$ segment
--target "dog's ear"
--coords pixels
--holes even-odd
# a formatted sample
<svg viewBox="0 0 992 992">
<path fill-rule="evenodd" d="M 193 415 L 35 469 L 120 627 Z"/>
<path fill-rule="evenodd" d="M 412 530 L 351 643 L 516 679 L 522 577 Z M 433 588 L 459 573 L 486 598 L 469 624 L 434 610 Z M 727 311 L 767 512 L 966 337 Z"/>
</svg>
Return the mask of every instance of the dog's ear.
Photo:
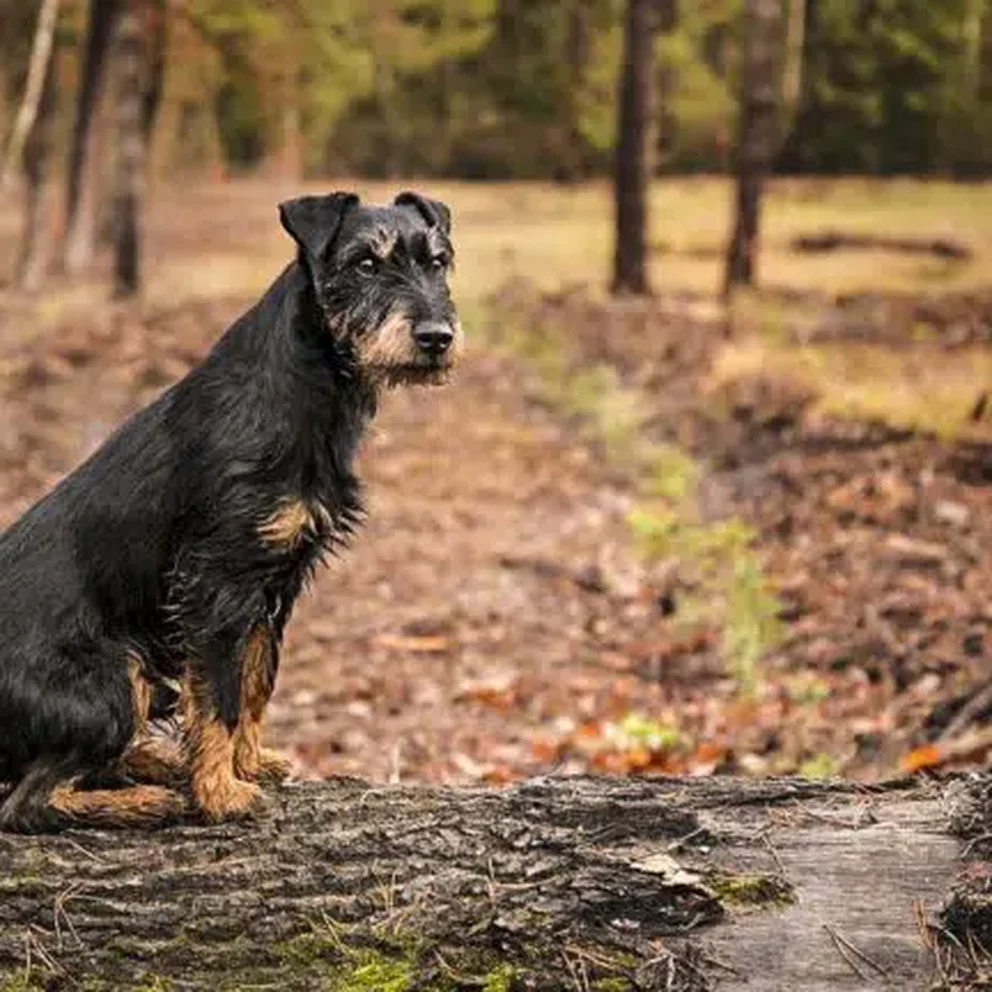
<svg viewBox="0 0 992 992">
<path fill-rule="evenodd" d="M 445 234 L 450 234 L 451 228 L 451 213 L 449 207 L 441 201 L 433 200 L 411 191 L 403 191 L 396 196 L 393 202 L 396 206 L 410 205 L 416 208 L 426 222 L 431 226 L 440 226 Z"/>
<path fill-rule="evenodd" d="M 359 197 L 353 193 L 337 192 L 324 196 L 305 196 L 279 203 L 279 214 L 282 225 L 309 257 L 316 262 L 324 259 L 336 236 L 347 210 L 359 203 Z"/>
</svg>

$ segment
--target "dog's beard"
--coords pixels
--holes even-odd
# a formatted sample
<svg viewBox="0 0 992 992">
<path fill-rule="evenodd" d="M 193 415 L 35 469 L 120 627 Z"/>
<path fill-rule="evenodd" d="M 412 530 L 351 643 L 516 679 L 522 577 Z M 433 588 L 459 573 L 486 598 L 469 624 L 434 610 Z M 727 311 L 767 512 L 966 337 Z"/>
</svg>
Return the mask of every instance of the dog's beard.
<svg viewBox="0 0 992 992">
<path fill-rule="evenodd" d="M 452 369 L 450 365 L 411 363 L 410 364 L 366 367 L 363 371 L 374 384 L 388 388 L 410 385 L 438 386 L 446 384 L 449 380 Z"/>
</svg>

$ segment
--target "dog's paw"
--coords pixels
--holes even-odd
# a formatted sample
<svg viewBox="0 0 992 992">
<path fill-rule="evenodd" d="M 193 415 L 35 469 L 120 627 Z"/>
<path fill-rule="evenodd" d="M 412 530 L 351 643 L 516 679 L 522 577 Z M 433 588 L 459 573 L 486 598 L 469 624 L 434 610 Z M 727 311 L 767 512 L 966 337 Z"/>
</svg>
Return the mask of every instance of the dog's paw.
<svg viewBox="0 0 992 992">
<path fill-rule="evenodd" d="M 210 789 L 194 788 L 194 796 L 198 807 L 208 821 L 216 822 L 247 817 L 260 810 L 263 798 L 261 790 L 258 785 L 231 776 L 215 784 Z"/>
<path fill-rule="evenodd" d="M 257 778 L 265 784 L 281 784 L 293 774 L 294 766 L 291 760 L 274 750 L 262 747 L 259 754 Z"/>
</svg>

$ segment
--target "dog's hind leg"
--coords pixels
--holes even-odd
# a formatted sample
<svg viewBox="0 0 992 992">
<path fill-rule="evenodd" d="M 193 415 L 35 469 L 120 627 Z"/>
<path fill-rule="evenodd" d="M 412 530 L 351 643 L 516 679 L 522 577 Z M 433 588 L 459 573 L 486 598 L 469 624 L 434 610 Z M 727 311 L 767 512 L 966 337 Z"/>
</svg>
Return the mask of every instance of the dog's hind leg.
<svg viewBox="0 0 992 992">
<path fill-rule="evenodd" d="M 149 716 L 151 708 L 152 687 L 142 673 L 141 659 L 133 654 L 129 659 L 129 666 L 134 724 L 134 733 L 130 744 L 120 761 L 120 772 L 127 778 L 135 782 L 176 787 L 185 781 L 187 774 L 180 748 L 169 739 L 149 736 Z"/>
<path fill-rule="evenodd" d="M 123 649 L 109 641 L 82 641 L 63 648 L 58 659 L 71 691 L 49 693 L 33 704 L 33 725 L 32 755 L 11 792 L 0 807 L 0 828 L 24 832 L 41 832 L 71 825 L 115 827 L 142 826 L 169 820 L 182 811 L 184 804 L 180 794 L 157 786 L 136 786 L 124 780 L 124 788 L 107 788 L 121 782 L 120 761 L 139 725 L 143 696 L 128 677 L 128 658 Z"/>
<path fill-rule="evenodd" d="M 39 762 L 29 770 L 0 807 L 0 829 L 23 833 L 42 833 L 73 825 L 96 827 L 139 827 L 161 824 L 175 819 L 183 812 L 184 804 L 180 794 L 158 786 L 134 786 L 117 789 L 85 790 L 77 787 L 66 775 L 67 763 Z"/>
<path fill-rule="evenodd" d="M 290 762 L 276 752 L 261 746 L 263 714 L 274 689 L 274 683 L 278 662 L 278 648 L 273 634 L 267 625 L 260 624 L 254 628 L 248 638 L 240 659 L 240 706 L 239 719 L 234 736 L 234 770 L 239 779 L 250 781 L 260 780 L 282 781 L 290 774 L 292 766 Z"/>
</svg>

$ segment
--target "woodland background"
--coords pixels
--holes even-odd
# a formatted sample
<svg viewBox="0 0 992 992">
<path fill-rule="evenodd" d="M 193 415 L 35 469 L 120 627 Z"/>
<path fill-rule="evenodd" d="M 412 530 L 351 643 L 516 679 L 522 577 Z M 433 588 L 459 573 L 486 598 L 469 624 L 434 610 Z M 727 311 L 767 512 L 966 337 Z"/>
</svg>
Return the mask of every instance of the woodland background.
<svg viewBox="0 0 992 992">
<path fill-rule="evenodd" d="M 291 257 L 274 208 L 284 196 L 350 186 L 377 200 L 413 185 L 452 205 L 458 258 L 454 287 L 473 348 L 455 383 L 440 392 L 391 395 L 362 462 L 373 512 L 352 554 L 323 574 L 292 624 L 269 729 L 309 776 L 344 771 L 379 778 L 501 782 L 547 769 L 878 777 L 908 770 L 981 765 L 992 748 L 990 434 L 992 186 L 992 6 L 980 0 L 261 0 L 0 0 L 0 521 L 9 522 L 100 442 L 120 419 L 183 373 Z"/>
</svg>

